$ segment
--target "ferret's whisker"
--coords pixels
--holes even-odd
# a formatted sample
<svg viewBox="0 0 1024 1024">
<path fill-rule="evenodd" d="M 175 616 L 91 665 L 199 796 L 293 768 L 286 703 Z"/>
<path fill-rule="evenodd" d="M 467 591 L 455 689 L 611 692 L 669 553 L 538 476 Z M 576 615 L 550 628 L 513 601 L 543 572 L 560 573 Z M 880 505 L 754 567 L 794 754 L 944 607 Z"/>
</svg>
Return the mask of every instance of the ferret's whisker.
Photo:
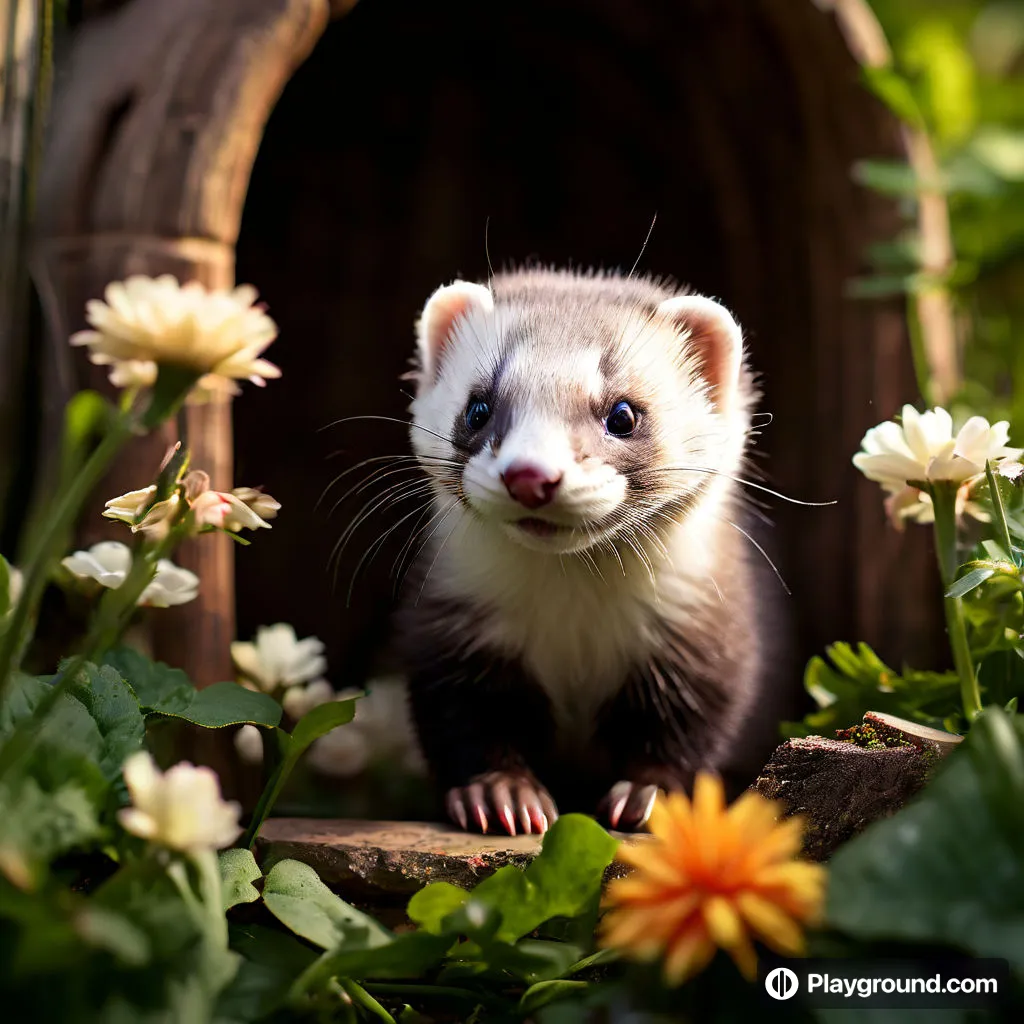
<svg viewBox="0 0 1024 1024">
<path fill-rule="evenodd" d="M 414 605 L 418 605 L 430 576 L 441 554 L 452 535 L 463 521 L 457 518 L 452 527 L 448 532 L 435 553 L 422 582 Z M 459 502 L 456 498 L 450 505 L 435 530 L 440 527 L 451 512 Z M 429 538 L 424 544 L 429 543 Z"/>
<path fill-rule="evenodd" d="M 353 590 L 357 577 L 363 566 L 375 556 L 386 542 L 389 537 L 409 519 L 416 515 L 422 515 L 425 510 L 430 508 L 432 499 L 428 498 L 424 505 L 415 509 L 401 517 L 398 521 L 382 533 L 367 549 L 355 567 L 350 582 L 346 602 L 346 607 L 350 607 Z"/>
<path fill-rule="evenodd" d="M 726 472 L 705 467 L 691 466 L 666 466 L 662 467 L 651 467 L 647 472 L 655 473 L 660 472 L 688 472 L 701 473 L 721 476 L 741 485 L 753 488 L 771 495 L 792 504 L 808 507 L 824 507 L 834 505 L 838 503 L 835 499 L 824 502 L 809 502 L 793 498 L 772 489 Z"/>
<path fill-rule="evenodd" d="M 373 414 L 365 414 L 340 418 L 320 428 L 321 431 L 350 422 L 362 420 L 382 421 L 418 429 L 452 446 L 452 448 L 465 454 L 471 454 L 469 449 L 452 438 L 444 435 L 415 422 L 395 417 Z"/>
<path fill-rule="evenodd" d="M 773 571 L 787 595 L 792 597 L 792 593 L 782 576 L 780 571 L 763 547 L 746 531 L 734 522 L 728 519 L 721 519 L 723 521 L 743 535 L 763 557 Z"/>
<path fill-rule="evenodd" d="M 337 574 L 343 552 L 360 525 L 375 512 L 396 503 L 431 492 L 428 481 L 416 480 L 392 485 L 383 495 L 378 495 L 368 501 L 341 534 L 332 551 L 328 564 L 334 563 L 335 586 L 337 581 Z"/>
</svg>

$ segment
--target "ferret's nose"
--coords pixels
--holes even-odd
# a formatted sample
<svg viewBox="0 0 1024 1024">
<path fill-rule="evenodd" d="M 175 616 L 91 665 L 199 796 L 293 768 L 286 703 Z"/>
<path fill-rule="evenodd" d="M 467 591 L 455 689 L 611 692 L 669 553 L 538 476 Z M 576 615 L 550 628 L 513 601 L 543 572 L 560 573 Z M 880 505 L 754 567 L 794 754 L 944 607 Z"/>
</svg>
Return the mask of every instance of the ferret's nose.
<svg viewBox="0 0 1024 1024">
<path fill-rule="evenodd" d="M 534 509 L 550 503 L 562 477 L 561 473 L 553 475 L 548 471 L 534 465 L 524 463 L 512 465 L 502 474 L 501 478 L 512 498 L 527 508 Z"/>
</svg>

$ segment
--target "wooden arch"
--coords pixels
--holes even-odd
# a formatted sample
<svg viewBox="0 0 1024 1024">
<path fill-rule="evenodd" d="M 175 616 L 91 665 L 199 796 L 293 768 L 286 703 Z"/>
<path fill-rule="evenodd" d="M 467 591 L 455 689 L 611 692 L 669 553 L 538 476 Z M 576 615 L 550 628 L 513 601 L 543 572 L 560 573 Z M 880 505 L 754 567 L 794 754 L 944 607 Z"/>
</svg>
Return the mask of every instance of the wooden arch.
<svg viewBox="0 0 1024 1024">
<path fill-rule="evenodd" d="M 791 68 L 793 109 L 787 113 L 805 139 L 808 164 L 805 179 L 807 222 L 821 213 L 836 230 L 815 230 L 796 269 L 808 278 L 793 286 L 799 308 L 769 288 L 782 278 L 778 266 L 765 273 L 766 248 L 748 250 L 742 241 L 751 222 L 765 239 L 780 226 L 761 214 L 741 160 L 716 118 L 744 88 L 740 68 L 725 51 L 711 54 L 702 87 L 710 98 L 700 124 L 692 126 L 721 193 L 707 197 L 726 245 L 735 240 L 726 272 L 736 291 L 730 297 L 767 337 L 773 328 L 807 340 L 808 352 L 800 387 L 820 390 L 835 415 L 781 429 L 780 442 L 795 453 L 775 461 L 796 494 L 840 497 L 839 520 L 785 538 L 802 552 L 796 581 L 810 601 L 812 642 L 861 636 L 911 652 L 934 644 L 937 626 L 927 602 L 914 600 L 932 580 L 928 552 L 920 537 L 880 536 L 881 515 L 876 490 L 850 474 L 848 460 L 863 430 L 916 394 L 901 303 L 853 304 L 842 295 L 842 283 L 862 267 L 863 247 L 893 235 L 899 223 L 893 203 L 858 190 L 849 180 L 850 163 L 859 156 L 908 154 L 919 163 L 929 158 L 922 140 L 904 135 L 893 117 L 859 87 L 855 62 L 885 62 L 885 45 L 863 0 L 676 0 L 700 18 L 750 19 L 746 42 L 770 28 L 773 61 Z M 132 0 L 85 22 L 59 61 L 49 146 L 38 194 L 38 226 L 33 269 L 47 318 L 53 414 L 72 387 L 84 381 L 102 387 L 102 374 L 71 357 L 65 338 L 79 326 L 86 298 L 99 295 L 107 282 L 134 272 L 171 273 L 221 287 L 234 280 L 235 251 L 250 174 L 269 116 L 294 71 L 313 50 L 332 16 L 347 12 L 352 0 Z M 231 545 L 226 542 L 198 545 L 180 559 L 204 578 L 201 600 L 159 617 L 163 630 L 191 639 L 184 650 L 158 637 L 159 654 L 183 666 L 201 686 L 227 676 L 228 641 L 234 636 L 234 577 Z M 221 485 L 232 482 L 232 410 L 225 404 L 189 412 L 196 459 Z M 940 296 L 925 298 L 932 362 L 948 378 L 953 372 L 950 319 Z M 924 241 L 933 269 L 950 257 L 941 198 L 924 204 Z M 834 431 L 836 450 L 848 451 L 842 464 L 797 465 L 807 432 Z M 148 478 L 168 439 L 164 437 L 119 466 L 112 493 Z M 357 620 L 343 639 L 349 645 L 365 624 Z M 831 203 L 850 207 L 835 217 Z M 847 635 L 828 635 L 839 624 Z"/>
</svg>

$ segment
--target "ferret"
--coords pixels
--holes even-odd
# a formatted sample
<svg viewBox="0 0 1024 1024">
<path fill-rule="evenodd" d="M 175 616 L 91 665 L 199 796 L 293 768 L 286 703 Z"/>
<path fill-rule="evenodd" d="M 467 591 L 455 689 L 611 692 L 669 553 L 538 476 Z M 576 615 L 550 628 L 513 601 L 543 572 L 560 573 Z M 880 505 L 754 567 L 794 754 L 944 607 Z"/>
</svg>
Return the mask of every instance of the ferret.
<svg viewBox="0 0 1024 1024">
<path fill-rule="evenodd" d="M 486 285 L 459 280 L 433 291 L 417 323 L 410 438 L 415 457 L 430 479 L 432 514 L 399 615 L 397 632 L 414 724 L 424 754 L 444 792 L 448 815 L 464 830 L 543 833 L 566 807 L 591 813 L 615 830 L 642 830 L 658 790 L 687 790 L 699 769 L 719 770 L 758 690 L 763 660 L 758 603 L 739 487 L 757 394 L 739 326 L 724 305 L 659 280 L 604 272 L 530 269 L 495 274 Z"/>
</svg>

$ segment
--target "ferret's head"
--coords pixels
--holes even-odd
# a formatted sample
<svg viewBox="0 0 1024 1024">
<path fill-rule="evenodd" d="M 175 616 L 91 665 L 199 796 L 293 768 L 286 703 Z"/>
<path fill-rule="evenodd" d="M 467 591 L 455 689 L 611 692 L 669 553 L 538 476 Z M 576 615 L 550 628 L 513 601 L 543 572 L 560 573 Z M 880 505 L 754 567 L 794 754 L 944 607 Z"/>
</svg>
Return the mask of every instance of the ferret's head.
<svg viewBox="0 0 1024 1024">
<path fill-rule="evenodd" d="M 440 288 L 429 298 L 417 326 L 418 354 L 411 437 L 414 451 L 434 481 L 438 503 L 458 514 L 469 514 L 527 548 L 566 553 L 658 536 L 666 525 L 691 513 L 710 493 L 722 493 L 740 466 L 749 425 L 751 386 L 743 361 L 741 330 L 727 310 L 709 298 L 673 292 L 652 282 L 617 277 L 536 271 L 496 276 L 489 287 L 461 281 Z"/>
</svg>

